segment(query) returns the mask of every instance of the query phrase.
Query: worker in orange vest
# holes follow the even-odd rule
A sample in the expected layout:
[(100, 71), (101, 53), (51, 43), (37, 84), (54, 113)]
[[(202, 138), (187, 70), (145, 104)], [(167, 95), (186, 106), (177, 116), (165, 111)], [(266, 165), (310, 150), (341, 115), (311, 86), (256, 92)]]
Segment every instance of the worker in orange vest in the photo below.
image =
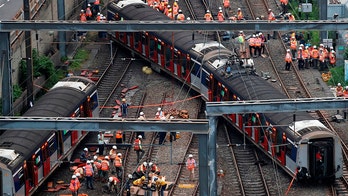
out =
[(299, 51), (297, 53), (298, 64), (298, 68), (299, 70), (303, 70), (304, 68), (304, 52), (302, 47), (299, 47)]
[(290, 47), (292, 55), (293, 60), (294, 59), (296, 58), (297, 46), (297, 41), (295, 37), (296, 36), (292, 36), (290, 40)]
[(319, 52), (316, 46), (317, 45), (314, 45), (312, 50), (311, 53), (311, 57), (313, 65), (313, 66), (316, 70), (318, 67), (319, 56)]
[(244, 18), (241, 8), (238, 8), (237, 11), (237, 20), (243, 20)]
[(255, 44), (254, 57), (262, 56), (261, 55), (261, 43), (262, 41), (260, 36), (258, 35), (259, 36), (255, 36)]
[(222, 11), (223, 10), (219, 10), (218, 15), (217, 14), (218, 21), (224, 21), (225, 17), (224, 19), (224, 15)]
[(305, 69), (309, 69), (309, 60), (310, 56), (309, 53), (308, 46), (305, 46), (305, 49), (303, 51), (304, 65)]
[(159, 11), (163, 13), (165, 9), (166, 5), (166, 4), (164, 0), (162, 0), (159, 5), (158, 8)]
[(81, 10), (80, 17), (80, 21), (82, 22), (86, 22), (87, 20), (87, 18), (84, 10)]
[(150, 172), (151, 172), (157, 175), (160, 175), (160, 170), (158, 166), (152, 162), (150, 162), (149, 165)]
[(86, 9), (86, 16), (87, 20), (91, 20), (92, 18), (92, 13), (91, 6), (89, 3)]
[(337, 66), (335, 65), (336, 61), (336, 55), (334, 50), (331, 50), (329, 54), (329, 62), (331, 67)]
[(340, 97), (344, 95), (343, 87), (342, 87), (341, 83), (338, 83), (336, 89), (336, 96)]
[(167, 17), (168, 16), (170, 19), (174, 19), (174, 15), (173, 14), (172, 9), (171, 7), (168, 11)]
[(165, 8), (163, 13), (166, 15), (168, 15), (169, 9), (171, 9), (171, 6), (169, 5), (168, 4)]
[(147, 162), (143, 162), (140, 166), (138, 166), (137, 170), (133, 173), (133, 177), (134, 176), (137, 178), (139, 178), (146, 175), (147, 174), (147, 170), (148, 164)]
[(122, 154), (120, 153), (118, 153), (116, 159), (115, 157), (114, 165), (116, 169), (116, 174), (118, 178), (122, 178), (123, 173), (122, 158)]
[(285, 63), (286, 61), (285, 70), (291, 71), (290, 70), (291, 63), (292, 61), (292, 57), (290, 53), (290, 49), (287, 49), (287, 52), (285, 56)]
[(172, 11), (174, 16), (176, 16), (178, 13), (179, 9), (178, 0), (175, 0), (172, 7)]
[(205, 16), (204, 14), (204, 19), (207, 21), (212, 21), (213, 19), (212, 14), (211, 16), (210, 10), (207, 10)]
[(268, 21), (274, 21), (276, 19), (274, 14), (272, 10), (270, 8), (268, 11)]
[(255, 40), (256, 42), (255, 38), (256, 40), (256, 36), (254, 33), (251, 38), (250, 37), (248, 41), (249, 45), (249, 49), (250, 57), (252, 57), (253, 51), (255, 54)]
[(109, 157), (111, 161), (111, 164), (113, 164), (113, 162), (117, 155), (117, 146), (115, 145), (113, 146), (112, 147), (112, 148), (109, 152)]
[(94, 189), (93, 183), (94, 171), (90, 161), (87, 161), (87, 163), (85, 167), (85, 171), (86, 183), (87, 189), (95, 190)]
[(73, 175), (70, 183), (69, 188), (72, 193), (72, 196), (78, 196), (78, 192), (80, 188), (80, 186), (81, 186), (79, 181), (75, 175)]
[(288, 4), (288, 0), (280, 0), (281, 5), (282, 9), (282, 14), (284, 14), (288, 12), (288, 7), (287, 9)]
[(107, 156), (105, 156), (101, 163), (101, 176), (102, 182), (106, 182), (108, 178), (109, 168), (110, 170), (109, 157)]
[(288, 20), (291, 21), (295, 21), (295, 18), (293, 14), (292, 13), (288, 13)]
[(182, 10), (179, 10), (177, 15), (176, 16), (176, 20), (180, 21), (184, 21), (185, 19), (185, 17), (183, 13), (182, 14)]
[(116, 143), (119, 144), (123, 143), (123, 132), (121, 130), (117, 130), (119, 131), (116, 131), (116, 137), (115, 135), (116, 139)]
[(193, 155), (192, 154), (188, 154), (190, 155), (187, 157), (189, 157), (186, 162), (186, 166), (188, 171), (189, 171), (190, 175), (189, 173), (189, 179), (190, 181), (193, 180), (194, 176), (194, 172), (196, 165), (195, 159), (193, 159)]
[(230, 1), (228, 0), (224, 0), (223, 3), (223, 7), (226, 9), (230, 9)]
[(118, 178), (114, 176), (110, 176), (108, 179), (108, 187), (110, 192), (115, 192), (117, 195), (119, 192), (119, 190), (117, 185), (121, 182)]
[(99, 8), (100, 4), (100, 0), (95, 0), (94, 4), (93, 5), (93, 9), (95, 10), (95, 14), (96, 13), (100, 12), (100, 6)]
[(324, 50), (323, 52), (323, 48), (320, 48), (319, 51), (319, 71), (323, 71), (326, 67), (326, 62), (325, 60), (326, 56)]

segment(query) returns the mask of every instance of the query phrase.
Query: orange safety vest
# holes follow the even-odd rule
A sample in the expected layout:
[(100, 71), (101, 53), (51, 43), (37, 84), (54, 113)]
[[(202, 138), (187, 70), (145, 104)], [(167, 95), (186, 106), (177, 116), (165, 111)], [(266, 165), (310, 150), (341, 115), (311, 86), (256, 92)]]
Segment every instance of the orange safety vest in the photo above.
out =
[(122, 167), (122, 159), (120, 157), (116, 157), (115, 159), (114, 166), (117, 167)]
[(297, 46), (297, 41), (295, 40), (291, 40), (290, 43), (290, 47), (292, 50), (296, 50)]
[(294, 21), (295, 19), (294, 15), (289, 15), (289, 21)]
[(304, 60), (305, 59), (308, 59), (309, 55), (309, 51), (308, 50), (304, 50), (302, 55), (303, 55)]
[(212, 15), (210, 13), (206, 13), (204, 16), (205, 20), (208, 21), (212, 21)]
[(117, 131), (116, 134), (116, 139), (122, 139), (123, 135), (122, 131)]
[(92, 12), (90, 8), (88, 6), (86, 10), (86, 15), (87, 17), (91, 17), (92, 16)]
[(101, 163), (100, 162), (96, 162), (94, 163), (96, 167), (98, 170), (101, 169)]
[(336, 60), (335, 54), (331, 52), (330, 53), (329, 57), (330, 61), (330, 64), (335, 64)]
[(297, 58), (300, 59), (305, 59), (304, 56), (304, 51), (302, 50), (298, 50), (297, 54)]
[(319, 56), (319, 51), (317, 49), (313, 49), (311, 55), (312, 58), (317, 59)]
[(158, 172), (160, 172), (160, 169), (156, 166), (158, 165), (152, 165), (151, 170), (153, 173)]
[(320, 56), (319, 57), (319, 61), (324, 62), (325, 60), (325, 53), (322, 52)]
[(80, 183), (78, 179), (76, 178), (77, 179), (72, 179), (69, 186), (70, 191), (75, 192), (77, 192), (78, 191), (80, 187)]
[(195, 167), (195, 160), (193, 159), (188, 159), (187, 162), (187, 169), (189, 170), (193, 170)]
[(84, 22), (87, 21), (86, 14), (85, 13), (81, 13), (80, 16), (80, 21)]
[(288, 51), (285, 57), (285, 62), (289, 63), (292, 62), (292, 57), (290, 53)]
[(120, 181), (117, 177), (113, 176), (112, 175), (113, 180), (112, 181), (113, 184), (119, 183)]
[(261, 38), (256, 38), (255, 41), (255, 46), (257, 47), (261, 47)]
[(249, 41), (249, 46), (255, 46), (255, 38), (250, 38)]
[(137, 172), (140, 173), (145, 173), (146, 169), (147, 168), (143, 165), (141, 165), (137, 168)]
[(223, 4), (224, 8), (229, 8), (230, 6), (230, 1), (228, 0), (224, 0)]
[(162, 12), (164, 11), (165, 7), (165, 2), (161, 1), (163, 2), (160, 2), (158, 9)]
[(111, 159), (115, 159), (117, 155), (117, 151), (115, 149), (111, 149), (109, 153), (110, 160)]
[(219, 22), (220, 21), (224, 21), (224, 16), (222, 12), (219, 12), (217, 16)]
[(101, 17), (102, 16), (98, 15), (97, 14), (96, 21), (100, 22), (101, 18)]
[(181, 13), (177, 15), (177, 20), (180, 21), (184, 21), (185, 19), (185, 18), (184, 14)]
[(273, 13), (274, 12), (270, 12), (268, 15), (268, 20), (271, 21), (275, 20), (275, 17)]
[(243, 18), (243, 16), (242, 11), (238, 11), (237, 14), (237, 20), (242, 20)]
[(173, 19), (173, 15), (171, 11), (169, 11), (167, 15), (169, 18)]
[(93, 169), (91, 165), (89, 164), (90, 165), (86, 165), (85, 168), (85, 176), (93, 176)]
[(101, 170), (104, 171), (108, 171), (109, 169), (109, 162), (107, 160), (103, 160), (101, 163)]
[(288, 0), (280, 0), (281, 3), (287, 5), (288, 4)]

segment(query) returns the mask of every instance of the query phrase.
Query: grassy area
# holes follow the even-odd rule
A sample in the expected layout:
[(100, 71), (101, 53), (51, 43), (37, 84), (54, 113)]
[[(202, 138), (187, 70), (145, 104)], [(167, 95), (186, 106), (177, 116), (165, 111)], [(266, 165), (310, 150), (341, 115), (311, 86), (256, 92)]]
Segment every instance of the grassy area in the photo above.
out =
[(86, 61), (89, 57), (89, 53), (91, 53), (87, 50), (83, 49), (79, 49), (75, 55), (69, 66), (69, 69), (74, 71), (75, 70), (81, 69), (81, 64)]

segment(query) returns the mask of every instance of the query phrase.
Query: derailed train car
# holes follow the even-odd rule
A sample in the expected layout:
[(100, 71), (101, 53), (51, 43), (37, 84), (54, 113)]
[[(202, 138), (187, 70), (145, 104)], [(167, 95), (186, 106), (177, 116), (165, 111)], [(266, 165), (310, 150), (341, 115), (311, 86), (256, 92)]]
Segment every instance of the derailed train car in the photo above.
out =
[[(168, 74), (199, 92), (206, 101), (229, 101), (252, 100), (286, 99), (285, 95), (268, 82), (257, 75), (252, 67), (252, 59), (243, 63), (239, 58), (236, 52), (226, 48), (220, 43), (197, 33), (192, 37), (193, 32), (187, 31), (163, 32), (146, 32), (116, 32), (110, 35), (112, 39), (134, 53), (150, 62), (153, 69)], [(341, 147), (339, 138), (320, 122), (305, 112), (297, 112), (295, 119), (293, 113), (263, 114), (230, 114), (223, 117), (241, 132), (246, 134), (250, 140), (278, 163), (283, 166), (290, 175), (296, 176), (298, 180), (304, 179), (311, 180), (331, 180), (342, 176), (343, 161)], [(120, 0), (109, 3), (107, 7), (107, 16), (109, 20), (164, 21), (170, 19), (162, 13), (155, 10), (139, 0)], [(229, 65), (232, 73), (225, 72)], [(192, 21), (179, 21), (183, 23)]]
[[(62, 161), (69, 159), (72, 153), (81, 140), (86, 136), (87, 132), (83, 131), (65, 130), (58, 131), (52, 130), (43, 131), (23, 130), (7, 130), (0, 136), (0, 195), (16, 195), (20, 196), (27, 195), (32, 195), (35, 191), (54, 170), (59, 166)], [(94, 82), (84, 77), (73, 76), (73, 77), (66, 78), (59, 82), (34, 104), (23, 116), (29, 117), (98, 117), (99, 115), (97, 88)]]

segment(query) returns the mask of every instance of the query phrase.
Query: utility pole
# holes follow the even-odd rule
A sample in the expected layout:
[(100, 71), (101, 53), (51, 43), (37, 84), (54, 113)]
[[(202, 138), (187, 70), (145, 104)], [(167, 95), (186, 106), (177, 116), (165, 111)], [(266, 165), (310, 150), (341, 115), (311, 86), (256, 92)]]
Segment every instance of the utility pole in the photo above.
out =
[[(27, 108), (30, 108), (33, 103), (33, 74), (32, 55), (31, 36), (31, 31), (25, 31), (25, 45), (26, 51), (25, 49), (26, 56), (24, 59), (26, 60), (27, 70), (27, 76), (26, 81), (27, 91), (26, 104)], [(31, 19), (30, 14), (30, 7), (29, 0), (23, 0), (24, 8), (24, 20), (29, 20)]]

